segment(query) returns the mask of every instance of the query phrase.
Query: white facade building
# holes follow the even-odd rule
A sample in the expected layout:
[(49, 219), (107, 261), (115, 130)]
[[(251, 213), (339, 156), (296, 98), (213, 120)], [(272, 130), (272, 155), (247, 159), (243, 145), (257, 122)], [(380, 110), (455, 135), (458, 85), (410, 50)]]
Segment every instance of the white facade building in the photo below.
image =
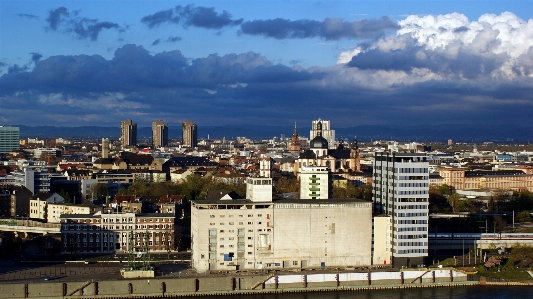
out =
[(272, 202), (272, 178), (246, 178), (247, 187), (246, 192), (246, 196), (250, 201), (255, 202)]
[(331, 197), (331, 173), (328, 167), (314, 166), (301, 167), (300, 178), (300, 199), (327, 199)]
[(374, 214), (385, 214), (391, 217), (392, 227), (392, 262), (395, 267), (402, 266), (411, 266), (425, 263), (423, 258), (428, 256), (428, 216), (429, 210), (428, 206), (429, 166), (425, 154), (409, 153), (384, 153), (375, 153), (373, 188)]

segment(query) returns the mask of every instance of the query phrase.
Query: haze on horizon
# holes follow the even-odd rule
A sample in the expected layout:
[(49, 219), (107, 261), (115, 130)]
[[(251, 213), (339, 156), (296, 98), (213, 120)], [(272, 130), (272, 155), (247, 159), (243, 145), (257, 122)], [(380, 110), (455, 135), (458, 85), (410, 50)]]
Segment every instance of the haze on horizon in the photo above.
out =
[(142, 127), (160, 118), (173, 127), (190, 118), (200, 125), (290, 125), (296, 122), (307, 125), (311, 119), (330, 119), (338, 128), (365, 125), (473, 124), (503, 124), (532, 127), (530, 114), (533, 109), (533, 1), (457, 1), (241, 1), (197, 1), (193, 4), (180, 1), (0, 1), (0, 125), (59, 126), (116, 126), (122, 119), (132, 119)]

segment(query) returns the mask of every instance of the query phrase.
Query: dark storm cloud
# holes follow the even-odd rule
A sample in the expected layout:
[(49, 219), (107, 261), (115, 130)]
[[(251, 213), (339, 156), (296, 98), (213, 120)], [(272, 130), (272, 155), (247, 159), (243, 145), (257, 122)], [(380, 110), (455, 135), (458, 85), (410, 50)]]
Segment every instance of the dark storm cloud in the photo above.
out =
[(36, 63), (44, 56), (39, 53), (34, 52), (30, 53), (31, 55), (31, 60), (35, 63)]
[(118, 24), (106, 21), (100, 21), (97, 19), (82, 18), (78, 17), (79, 11), (69, 13), (68, 9), (64, 7), (62, 7), (49, 11), (49, 15), (46, 20), (48, 24), (48, 28), (55, 31), (62, 29), (66, 32), (73, 33), (76, 38), (81, 39), (89, 39), (93, 41), (97, 40), (101, 31), (105, 29), (113, 29), (122, 30)]
[[(392, 62), (378, 62), (387, 56), (369, 49), (365, 68), (359, 60), (353, 60), (360, 68), (337, 66), (326, 68), (295, 69), (281, 64), (276, 64), (257, 53), (230, 54), (221, 56), (215, 54), (190, 60), (177, 50), (152, 54), (141, 46), (127, 45), (116, 50), (112, 59), (106, 59), (98, 55), (53, 56), (39, 61), (33, 69), (17, 66), (10, 67), (10, 71), (0, 77), (0, 102), (19, 107), (39, 110), (39, 116), (54, 115), (54, 119), (71, 119), (76, 122), (95, 122), (94, 117), (99, 116), (99, 124), (135, 115), (136, 121), (148, 123), (154, 119), (174, 119), (185, 112), (203, 122), (228, 124), (238, 122), (263, 124), (282, 121), (303, 115), (314, 118), (319, 117), (334, 120), (336, 126), (352, 126), (364, 123), (449, 123), (465, 121), (490, 122), (486, 115), (501, 121), (516, 122), (526, 120), (532, 104), (530, 98), (533, 88), (529, 78), (494, 78), (482, 72), (468, 80), (451, 76), (419, 82), (388, 82), (388, 78), (393, 77), (382, 70), (410, 69), (409, 65), (437, 67), (438, 63), (445, 63), (443, 54), (427, 57), (433, 64), (423, 61), (422, 56), (432, 54), (412, 43), (406, 47), (403, 53), (392, 53)], [(461, 61), (455, 64), (464, 64), (477, 58), (465, 52)], [(523, 56), (525, 69), (532, 60), (530, 56)], [(445, 67), (449, 72), (454, 70), (452, 62), (446, 62)], [(465, 72), (466, 67), (457, 68), (456, 72)], [(482, 59), (472, 65), (486, 64)], [(19, 113), (12, 109), (7, 114)], [(366, 79), (376, 81), (367, 84)], [(393, 68), (394, 63), (402, 66)]]
[(141, 19), (141, 22), (144, 23), (150, 28), (156, 27), (163, 23), (168, 23), (166, 22), (172, 23), (179, 24), (180, 19), (178, 15), (174, 15), (174, 11), (173, 9), (169, 9), (167, 10), (161, 11), (156, 13), (152, 15), (146, 16)]
[(68, 9), (65, 7), (60, 7), (58, 8), (49, 12), (49, 16), (46, 20), (50, 29), (54, 30), (54, 31), (58, 29), (59, 24), (64, 21), (64, 18), (69, 17)]
[[(182, 40), (182, 38), (178, 36), (171, 36), (164, 40), (164, 42), (171, 43), (177, 42)], [(152, 44), (153, 46), (156, 45), (160, 44), (163, 41), (160, 39), (156, 39)]]
[(147, 88), (200, 88), (215, 89), (219, 86), (232, 85), (240, 82), (255, 83), (283, 81), (288, 83), (292, 82), (319, 79), (324, 75), (320, 73), (310, 73), (306, 71), (297, 71), (285, 66), (273, 64), (257, 53), (231, 54), (220, 56), (214, 54), (204, 58), (195, 59), (189, 62), (180, 51), (163, 52), (151, 56), (142, 46), (126, 45), (116, 51), (112, 60), (106, 60), (99, 55), (53, 56), (40, 61), (30, 73), (18, 66), (12, 66), (10, 73), (0, 77), (0, 94), (21, 91), (39, 90), (49, 92), (73, 91), (96, 92), (135, 92)]
[[(406, 45), (405, 48), (387, 51), (382, 51), (377, 48), (368, 50), (353, 57), (347, 66), (362, 69), (387, 70), (399, 70), (407, 72), (411, 72), (414, 68), (426, 68), (436, 73), (461, 75), (467, 78), (472, 78), (489, 74), (493, 71), (501, 67), (507, 60), (506, 54), (495, 54), (491, 52), (481, 53), (475, 52), (472, 48), (478, 45), (475, 41), (471, 44), (460, 48), (455, 52), (453, 56), (448, 53), (446, 48), (442, 49), (440, 48), (433, 50), (417, 45), (415, 39), (406, 35), (398, 37), (404, 40)], [(453, 44), (447, 47), (452, 48)]]
[(29, 68), (26, 66), (20, 66), (16, 64), (14, 65), (9, 67), (8, 70), (8, 74), (15, 74), (22, 73), (28, 70)]
[(102, 30), (107, 29), (113, 29), (111, 28), (119, 29), (120, 27), (118, 24), (109, 22), (98, 22), (98, 20), (94, 20), (85, 18), (82, 19), (71, 21), (72, 26), (71, 29), (76, 35), (80, 39), (86, 39), (88, 38), (94, 41), (97, 40), (99, 34)]
[(27, 18), (32, 19), (39, 19), (39, 17), (35, 15), (27, 14), (18, 14), (19, 17)]
[(241, 24), (241, 33), (251, 35), (261, 35), (278, 39), (297, 38), (311, 38), (318, 37), (327, 40), (338, 40), (344, 38), (352, 39), (363, 38), (367, 38), (382, 34), (388, 30), (394, 30), (399, 28), (397, 22), (387, 17), (383, 17), (379, 19), (367, 19), (349, 22), (338, 18), (328, 18), (321, 22), (313, 20), (297, 20), (293, 21), (281, 18), (266, 20), (260, 20), (248, 21)]
[(153, 28), (165, 23), (181, 24), (185, 27), (190, 26), (211, 29), (220, 29), (227, 26), (235, 26), (242, 23), (243, 19), (233, 20), (230, 13), (224, 10), (222, 13), (217, 13), (213, 7), (196, 7), (193, 5), (189, 5), (185, 6), (176, 6), (175, 8), (166, 10), (160, 11), (152, 15), (145, 16), (140, 20), (150, 28)]
[(178, 36), (171, 36), (165, 41), (170, 42), (177, 42), (182, 40), (182, 38)]

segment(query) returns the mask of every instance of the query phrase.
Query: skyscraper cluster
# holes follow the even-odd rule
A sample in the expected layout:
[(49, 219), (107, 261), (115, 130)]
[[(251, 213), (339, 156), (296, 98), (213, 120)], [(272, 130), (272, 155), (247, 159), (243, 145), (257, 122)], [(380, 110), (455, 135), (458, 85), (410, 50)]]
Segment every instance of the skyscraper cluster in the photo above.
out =
[[(121, 131), (120, 140), (123, 148), (132, 147), (137, 145), (137, 124), (130, 120), (122, 120), (120, 126)], [(162, 120), (157, 120), (152, 123), (152, 146), (156, 148), (168, 146), (168, 125)], [(187, 120), (182, 125), (182, 146), (187, 147), (197, 147), (198, 143), (197, 134), (197, 125), (190, 120)]]

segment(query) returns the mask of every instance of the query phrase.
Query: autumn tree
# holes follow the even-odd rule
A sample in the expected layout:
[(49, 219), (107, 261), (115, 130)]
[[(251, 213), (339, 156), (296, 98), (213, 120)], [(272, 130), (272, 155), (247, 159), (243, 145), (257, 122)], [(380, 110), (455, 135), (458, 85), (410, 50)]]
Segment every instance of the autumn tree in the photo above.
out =
[(516, 221), (520, 223), (527, 222), (531, 222), (532, 220), (530, 212), (529, 212), (525, 210), (524, 211), (517, 213), (516, 217)]

